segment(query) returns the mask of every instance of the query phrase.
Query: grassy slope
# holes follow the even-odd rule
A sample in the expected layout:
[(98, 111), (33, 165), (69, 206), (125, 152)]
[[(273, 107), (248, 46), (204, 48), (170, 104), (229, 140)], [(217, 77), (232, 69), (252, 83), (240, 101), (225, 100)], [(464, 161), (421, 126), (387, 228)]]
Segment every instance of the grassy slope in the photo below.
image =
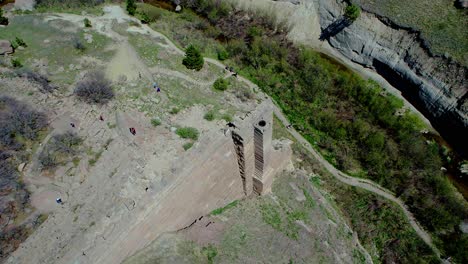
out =
[(453, 0), (422, 0), (412, 1), (390, 0), (353, 0), (352, 2), (360, 5), (364, 9), (369, 11), (386, 17), (398, 24), (406, 27), (410, 27), (422, 32), (422, 37), (427, 40), (433, 52), (437, 54), (448, 54), (456, 60), (466, 66), (468, 65), (468, 31), (466, 27), (468, 23), (468, 16), (466, 10), (455, 9)]
[[(93, 35), (93, 42), (89, 45), (84, 39), (85, 31), (79, 30), (74, 33), (63, 31), (62, 29), (72, 28), (71, 23), (64, 21), (58, 21), (44, 22), (42, 15), (29, 14), (16, 16), (10, 19), (10, 24), (0, 31), (0, 39), (5, 39), (13, 41), (18, 37), (24, 40), (28, 47), (22, 50), (17, 50), (12, 57), (19, 59), (24, 66), (28, 68), (37, 60), (46, 59), (50, 72), (56, 72), (56, 74), (52, 74), (51, 78), (54, 82), (70, 84), (74, 82), (74, 78), (72, 78), (78, 71), (68, 69), (71, 64), (77, 65), (80, 61), (80, 57), (87, 56), (91, 56), (104, 61), (108, 60), (112, 56), (112, 51), (104, 51), (104, 48), (110, 43), (110, 39), (105, 36), (92, 31), (86, 33)], [(78, 51), (73, 47), (74, 39), (80, 39), (87, 49), (83, 51)], [(59, 71), (60, 67), (65, 70)]]

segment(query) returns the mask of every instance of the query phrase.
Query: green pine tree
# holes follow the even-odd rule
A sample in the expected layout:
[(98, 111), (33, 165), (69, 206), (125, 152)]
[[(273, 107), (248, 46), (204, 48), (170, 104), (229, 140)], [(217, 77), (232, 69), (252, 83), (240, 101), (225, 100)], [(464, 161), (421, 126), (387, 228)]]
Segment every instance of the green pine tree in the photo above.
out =
[(135, 1), (136, 0), (126, 0), (126, 8), (129, 14), (133, 16), (135, 15), (137, 7)]
[(202, 69), (204, 63), (204, 59), (201, 54), (199, 50), (197, 49), (192, 45), (191, 45), (186, 49), (186, 53), (184, 58), (182, 62), (188, 69), (194, 69), (198, 71)]

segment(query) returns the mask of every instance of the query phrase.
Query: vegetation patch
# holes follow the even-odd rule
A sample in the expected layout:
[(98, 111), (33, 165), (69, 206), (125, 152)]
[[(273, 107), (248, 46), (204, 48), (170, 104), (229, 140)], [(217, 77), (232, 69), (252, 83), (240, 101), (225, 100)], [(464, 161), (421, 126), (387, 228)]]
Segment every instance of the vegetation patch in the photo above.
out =
[(75, 95), (87, 103), (104, 104), (106, 103), (114, 97), (114, 93), (111, 86), (111, 82), (105, 77), (103, 72), (97, 71), (99, 72), (94, 72), (88, 73), (82, 81), (78, 83), (74, 91)]
[(202, 248), (202, 253), (205, 255), (207, 259), (210, 264), (214, 263), (214, 260), (217, 255), (218, 254), (217, 249), (214, 245), (211, 244), (207, 246)]
[(158, 119), (154, 118), (150, 120), (152, 121), (151, 122), (152, 126), (156, 127), (160, 125), (161, 125), (161, 121)]
[(213, 121), (215, 119), (215, 115), (214, 111), (211, 110), (209, 111), (206, 113), (205, 112), (204, 119), (208, 121)]
[(183, 145), (183, 149), (186, 151), (192, 147), (194, 143), (192, 142), (188, 142)]
[(179, 128), (176, 130), (176, 134), (180, 136), (181, 138), (188, 139), (197, 140), (199, 136), (199, 133), (197, 129), (192, 127), (181, 127), (183, 128)]
[(227, 90), (229, 85), (229, 81), (221, 77), (222, 78), (219, 78), (214, 82), (213, 87), (214, 89), (219, 91), (223, 91)]
[(239, 202), (240, 201), (236, 200), (223, 207), (216, 209), (211, 212), (211, 215), (219, 215), (226, 211), (226, 210), (230, 210), (229, 209), (237, 206)]
[(62, 134), (57, 134), (53, 136), (47, 144), (39, 155), (39, 162), (42, 169), (53, 169), (58, 165), (63, 164), (69, 161), (71, 157), (77, 154), (77, 150), (79, 145), (81, 144), (82, 140), (76, 133), (68, 131)]

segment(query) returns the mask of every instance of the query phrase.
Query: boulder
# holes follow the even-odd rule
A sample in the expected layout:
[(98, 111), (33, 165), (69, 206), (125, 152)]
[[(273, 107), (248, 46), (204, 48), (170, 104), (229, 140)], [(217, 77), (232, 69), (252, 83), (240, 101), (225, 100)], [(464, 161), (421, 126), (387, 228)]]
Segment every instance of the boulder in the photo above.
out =
[(10, 41), (6, 40), (0, 40), (0, 55), (11, 54), (14, 52), (13, 48), (10, 43)]
[(182, 9), (183, 8), (179, 5), (177, 5), (175, 9), (175, 12), (180, 12)]

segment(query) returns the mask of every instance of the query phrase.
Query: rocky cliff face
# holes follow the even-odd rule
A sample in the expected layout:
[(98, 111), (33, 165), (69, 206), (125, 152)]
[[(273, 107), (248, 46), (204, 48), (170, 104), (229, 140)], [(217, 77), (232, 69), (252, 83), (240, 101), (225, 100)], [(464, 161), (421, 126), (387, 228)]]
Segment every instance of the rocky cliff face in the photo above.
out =
[(445, 57), (433, 55), (420, 37), (418, 32), (408, 28), (403, 28), (393, 23), (388, 19), (363, 11), (358, 19), (353, 23), (344, 27), (335, 27), (341, 29), (326, 40), (319, 41), (320, 34), (333, 23), (342, 19), (345, 2), (341, 0), (284, 0), (280, 1), (270, 0), (228, 0), (243, 9), (248, 10), (262, 9), (275, 15), (281, 20), (286, 20), (291, 24), (290, 39), (296, 43), (309, 45), (342, 61), (343, 56), (353, 62), (374, 70), (396, 88), (401, 91), (402, 95), (413, 105), (417, 107), (440, 133), (450, 142), (461, 151), (468, 152), (468, 141), (463, 139), (468, 133), (468, 86), (467, 82), (468, 72), (467, 68)]
[[(467, 150), (468, 142), (462, 137), (468, 135), (468, 102), (467, 69), (459, 64), (441, 56), (433, 56), (420, 38), (418, 33), (408, 29), (400, 28), (387, 19), (363, 11), (361, 16), (352, 24), (328, 39), (329, 43), (349, 59), (366, 67), (373, 68), (390, 83), (401, 91), (404, 96), (430, 119), (433, 124), (446, 139), (459, 146), (461, 150)], [(335, 21), (342, 17), (344, 4), (337, 0), (316, 0), (316, 6), (320, 20), (320, 28), (325, 29)]]

